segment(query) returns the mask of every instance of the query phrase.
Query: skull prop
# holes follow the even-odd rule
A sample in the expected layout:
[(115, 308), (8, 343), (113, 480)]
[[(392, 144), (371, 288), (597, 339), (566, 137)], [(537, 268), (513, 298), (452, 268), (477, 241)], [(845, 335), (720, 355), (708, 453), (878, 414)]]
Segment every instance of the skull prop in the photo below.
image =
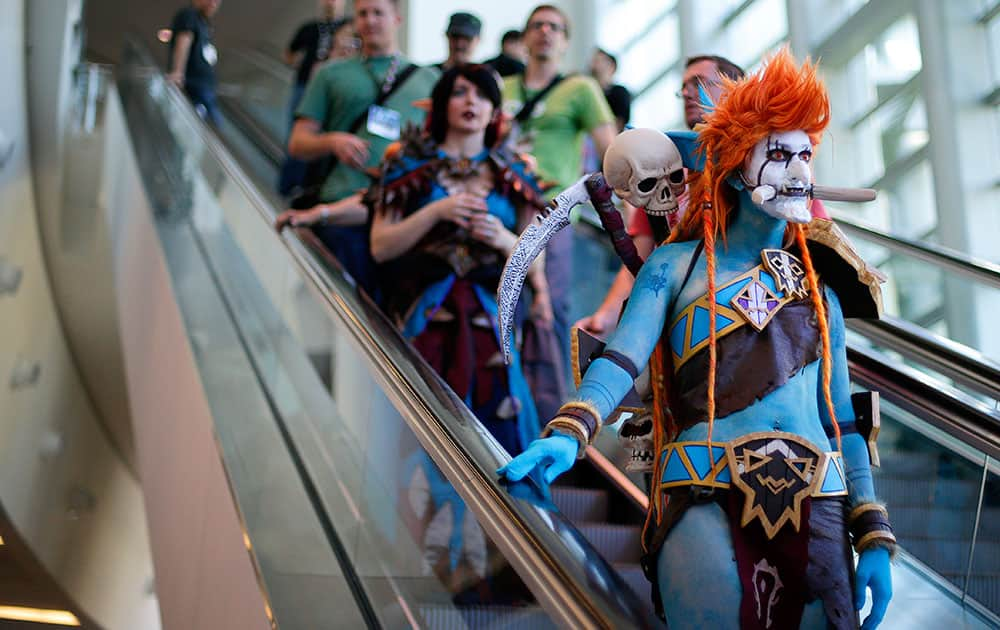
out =
[(653, 417), (649, 409), (650, 413), (634, 414), (622, 423), (619, 433), (619, 441), (621, 445), (630, 455), (626, 467), (626, 471), (639, 473), (652, 472), (654, 456)]
[(605, 178), (619, 197), (655, 216), (670, 216), (678, 211), (678, 197), (685, 189), (685, 180), (681, 155), (672, 141), (665, 134), (652, 129), (638, 128), (625, 131), (617, 136), (606, 151), (603, 163), (603, 171)]

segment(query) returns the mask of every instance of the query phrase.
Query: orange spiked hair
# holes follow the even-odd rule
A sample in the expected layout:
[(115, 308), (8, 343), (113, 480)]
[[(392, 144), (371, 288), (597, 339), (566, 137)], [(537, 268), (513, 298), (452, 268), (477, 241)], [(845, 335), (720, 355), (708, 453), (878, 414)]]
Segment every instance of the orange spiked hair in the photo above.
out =
[[(759, 71), (738, 81), (722, 77), (722, 94), (712, 110), (707, 113), (703, 124), (697, 127), (699, 150), (707, 162), (704, 171), (695, 175), (690, 183), (690, 199), (701, 204), (709, 202), (714, 212), (712, 230), (715, 234), (721, 229), (724, 237), (727, 218), (732, 209), (733, 199), (731, 194), (725, 194), (727, 177), (741, 168), (746, 157), (758, 143), (771, 133), (799, 130), (805, 131), (814, 147), (818, 144), (830, 120), (830, 107), (827, 92), (816, 71), (816, 65), (807, 60), (799, 67), (787, 47), (783, 47), (764, 61)], [(702, 237), (704, 230), (702, 212), (687, 212), (670, 240), (689, 240)]]

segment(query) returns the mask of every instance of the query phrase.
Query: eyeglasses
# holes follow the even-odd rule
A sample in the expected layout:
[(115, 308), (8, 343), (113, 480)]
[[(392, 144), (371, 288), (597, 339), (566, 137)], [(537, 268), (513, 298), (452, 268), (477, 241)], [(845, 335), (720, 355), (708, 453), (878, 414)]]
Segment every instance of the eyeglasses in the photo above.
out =
[(552, 21), (534, 20), (527, 23), (526, 30), (540, 30), (545, 27), (548, 27), (551, 31), (559, 33), (567, 31), (565, 25)]
[(708, 79), (701, 77), (692, 77), (692, 78), (682, 83), (680, 90), (675, 93), (675, 96), (679, 98), (684, 98), (686, 92), (690, 92), (698, 96), (698, 89), (699, 85), (704, 87), (706, 90), (711, 87), (721, 85), (721, 81), (714, 79)]

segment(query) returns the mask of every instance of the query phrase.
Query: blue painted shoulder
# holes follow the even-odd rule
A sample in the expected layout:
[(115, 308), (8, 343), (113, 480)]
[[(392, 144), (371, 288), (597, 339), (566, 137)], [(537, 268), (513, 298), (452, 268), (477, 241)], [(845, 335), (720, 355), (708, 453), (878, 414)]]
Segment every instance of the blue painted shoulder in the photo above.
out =
[(697, 133), (693, 131), (669, 131), (665, 133), (674, 143), (677, 147), (681, 155), (684, 167), (690, 170), (701, 171), (704, 167), (704, 157), (698, 152)]
[(673, 265), (678, 262), (682, 261), (686, 264), (700, 241), (694, 240), (689, 241), (681, 241), (670, 243), (657, 247), (650, 255), (645, 264), (668, 264)]

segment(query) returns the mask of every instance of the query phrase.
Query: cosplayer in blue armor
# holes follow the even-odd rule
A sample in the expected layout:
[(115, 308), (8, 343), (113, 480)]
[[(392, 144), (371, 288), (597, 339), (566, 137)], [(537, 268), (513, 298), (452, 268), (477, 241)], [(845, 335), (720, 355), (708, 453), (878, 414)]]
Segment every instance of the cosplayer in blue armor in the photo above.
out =
[[(537, 184), (514, 154), (497, 142), (500, 94), (494, 71), (486, 65), (466, 66), (448, 71), (433, 89), (428, 135), (412, 128), (386, 158), (380, 181), (368, 191), (369, 205), (373, 208), (372, 253), (380, 263), (378, 275), (383, 307), (407, 338), (465, 402), (502, 445), (515, 456), (540, 432), (537, 413), (518, 358), (505, 366), (500, 351), (495, 293), (503, 264), (516, 240), (516, 233), (540, 211), (544, 202)], [(551, 326), (551, 308), (540, 264), (531, 279), (535, 289), (533, 315)]]
[[(687, 167), (700, 172), (690, 180), (692, 207), (669, 243), (656, 249), (644, 263), (618, 328), (605, 350), (590, 366), (574, 400), (567, 403), (533, 444), (499, 472), (516, 481), (538, 466), (548, 482), (569, 468), (630, 390), (640, 366), (650, 365), (653, 383), (656, 457), (650, 510), (643, 536), (645, 570), (654, 584), (654, 598), (673, 628), (855, 628), (868, 588), (872, 593), (872, 611), (862, 627), (876, 628), (891, 597), (890, 556), (896, 546), (884, 507), (875, 502), (868, 443), (855, 427), (845, 351), (844, 316), (877, 316), (881, 300), (876, 274), (860, 260), (831, 222), (810, 217), (811, 155), (829, 121), (829, 102), (811, 63), (798, 67), (785, 49), (769, 59), (757, 74), (737, 82), (726, 80), (724, 91), (695, 138), (675, 135)], [(853, 575), (849, 541), (861, 555)]]

